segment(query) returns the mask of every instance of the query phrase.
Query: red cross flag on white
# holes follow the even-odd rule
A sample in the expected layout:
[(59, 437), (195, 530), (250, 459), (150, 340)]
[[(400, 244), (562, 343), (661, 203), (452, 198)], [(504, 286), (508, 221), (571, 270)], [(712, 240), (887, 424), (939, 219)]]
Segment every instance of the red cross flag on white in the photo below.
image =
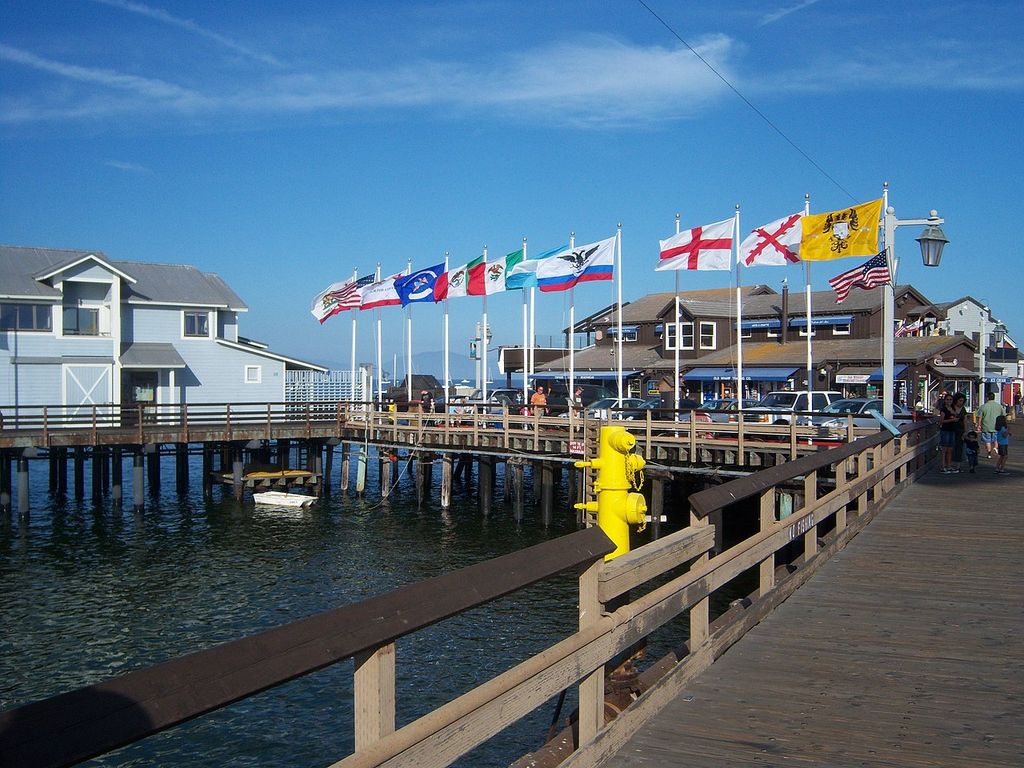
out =
[(733, 234), (735, 219), (730, 218), (723, 221), (682, 231), (668, 239), (660, 241), (660, 260), (656, 267), (656, 271), (687, 269), (688, 270), (727, 270), (731, 268)]
[(748, 266), (786, 265), (800, 262), (799, 253), (802, 230), (802, 213), (796, 213), (754, 229), (739, 246), (738, 253), (739, 263)]

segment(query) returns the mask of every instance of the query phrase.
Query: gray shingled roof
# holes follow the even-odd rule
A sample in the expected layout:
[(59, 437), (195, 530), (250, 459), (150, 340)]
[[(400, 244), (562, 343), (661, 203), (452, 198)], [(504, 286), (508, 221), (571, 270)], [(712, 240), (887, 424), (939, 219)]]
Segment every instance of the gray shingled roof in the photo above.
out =
[(124, 297), (133, 300), (188, 304), (245, 310), (246, 305), (217, 274), (202, 271), (191, 266), (108, 260), (102, 252), (98, 251), (40, 248), (17, 246), (0, 246), (0, 296), (57, 299), (61, 294), (49, 285), (34, 279), (33, 275), (42, 274), (90, 255), (94, 255), (136, 279), (136, 284), (125, 286)]
[[(648, 347), (623, 344), (623, 367), (627, 370), (639, 370), (668, 369), (673, 367), (675, 361), (662, 358), (658, 352), (659, 347)], [(618, 362), (613, 354), (615, 347), (608, 345), (596, 345), (575, 352), (574, 366), (576, 371), (583, 372), (592, 370), (599, 371), (615, 370)], [(539, 372), (564, 371), (569, 370), (569, 356), (566, 356), (536, 367)]]
[[(830, 339), (813, 341), (812, 352), (814, 359), (844, 362), (869, 362), (880, 360), (882, 356), (882, 341), (879, 337), (858, 339)], [(744, 365), (806, 364), (806, 338), (784, 344), (776, 342), (743, 343)], [(963, 336), (927, 336), (923, 337), (904, 337), (895, 339), (894, 356), (897, 361), (920, 363), (948, 349), (963, 343), (974, 344)], [(688, 366), (718, 366), (735, 364), (736, 350), (734, 346), (705, 355), (694, 361), (687, 361)]]

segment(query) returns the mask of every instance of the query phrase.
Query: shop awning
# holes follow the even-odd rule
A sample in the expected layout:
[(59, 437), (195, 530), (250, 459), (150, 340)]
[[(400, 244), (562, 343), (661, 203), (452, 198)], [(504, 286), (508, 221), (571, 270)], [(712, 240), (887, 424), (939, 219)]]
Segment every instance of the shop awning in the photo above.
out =
[(771, 329), (776, 329), (781, 328), (781, 319), (753, 319), (751, 320), (743, 320), (741, 323), (741, 329), (746, 330)]
[[(623, 325), (622, 327), (623, 333), (635, 333), (639, 330), (637, 325)], [(609, 328), (607, 332), (609, 336), (613, 336), (617, 335), (618, 331), (617, 325), (614, 325)]]
[[(777, 368), (765, 368), (743, 367), (743, 381), (768, 382), (784, 382), (791, 378), (798, 369), (793, 367)], [(683, 374), (683, 379), (687, 381), (734, 381), (736, 377), (736, 369), (732, 367), (698, 367)]]
[[(845, 383), (850, 384), (874, 382), (881, 382), (883, 379), (883, 370), (881, 367), (869, 366), (845, 366), (836, 373), (835, 378), (836, 383)], [(904, 372), (907, 368), (907, 365), (895, 365), (893, 373), (894, 379), (898, 379)]]
[[(851, 324), (853, 319), (853, 315), (838, 315), (834, 316), (812, 316), (811, 326), (825, 326), (844, 325)], [(794, 317), (790, 319), (789, 324), (792, 327), (806, 327), (806, 316), (802, 317)]]
[[(619, 374), (615, 371), (593, 371), (575, 370), (575, 378), (577, 382), (589, 380), (615, 380)], [(551, 380), (568, 381), (568, 372), (562, 372), (554, 373), (548, 372), (538, 372), (530, 378), (536, 380)], [(643, 371), (637, 370), (624, 370), (622, 374), (625, 379), (639, 374)]]
[(931, 366), (930, 364), (929, 369), (939, 376), (944, 379), (977, 379), (979, 373), (959, 366)]

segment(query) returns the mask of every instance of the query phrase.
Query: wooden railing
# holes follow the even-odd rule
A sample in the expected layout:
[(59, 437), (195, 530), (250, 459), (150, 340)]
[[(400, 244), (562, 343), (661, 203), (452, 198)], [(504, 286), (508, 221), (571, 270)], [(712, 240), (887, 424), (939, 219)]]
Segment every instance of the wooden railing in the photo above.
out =
[[(550, 407), (545, 415), (520, 413), (505, 406), (453, 405), (448, 412), (397, 411), (376, 409), (372, 403), (330, 402), (211, 403), (207, 404), (53, 406), (49, 405), (0, 408), (0, 447), (48, 447), (55, 445), (138, 444), (200, 441), (333, 437), (386, 444), (431, 447), (445, 446), (505, 450), (510, 449), (570, 453), (591, 425), (605, 423), (574, 409)], [(653, 457), (659, 447), (695, 457), (699, 448), (735, 450), (740, 457), (750, 448), (786, 453), (791, 460), (819, 445), (846, 442), (877, 430), (854, 428), (851, 416), (845, 430), (831, 431), (805, 423), (812, 414), (802, 414), (789, 425), (763, 422), (763, 414), (726, 412), (682, 412), (646, 410), (641, 419), (615, 420), (635, 434), (641, 450)], [(732, 421), (710, 421), (713, 414), (732, 416)]]
[[(921, 473), (934, 455), (935, 423), (922, 421), (897, 437), (881, 432), (846, 445), (780, 465), (690, 496), (691, 526), (607, 563), (601, 558), (613, 548), (603, 531), (593, 528), (256, 635), (0, 714), (0, 753), (12, 766), (65, 766), (137, 740), (286, 681), (348, 658), (354, 658), (354, 752), (334, 766), (444, 766), (458, 758), (568, 687), (579, 683), (579, 748), (565, 765), (587, 767), (616, 749), (631, 731), (766, 615), (861, 529), (898, 489)], [(402, 636), (568, 569), (580, 569), (578, 631), (476, 688), (396, 730), (394, 641)], [(679, 615), (689, 615), (689, 637), (667, 674), (609, 725), (604, 725), (605, 665)], [(712, 596), (751, 569), (757, 569), (757, 592), (712, 622), (709, 607)], [(715, 526), (752, 510), (759, 521), (757, 532), (723, 550), (715, 550)], [(670, 580), (644, 592), (652, 578)]]

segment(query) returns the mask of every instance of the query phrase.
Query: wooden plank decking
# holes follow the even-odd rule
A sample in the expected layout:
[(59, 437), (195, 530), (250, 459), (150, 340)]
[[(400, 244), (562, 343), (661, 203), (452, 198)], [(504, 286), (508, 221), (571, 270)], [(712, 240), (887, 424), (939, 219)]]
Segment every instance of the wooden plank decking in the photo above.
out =
[(648, 722), (604, 765), (617, 766), (1024, 766), (1024, 454), (1018, 440), (1004, 476), (993, 474), (994, 462), (983, 460), (976, 473), (944, 476), (934, 470), (901, 493), (850, 545)]

